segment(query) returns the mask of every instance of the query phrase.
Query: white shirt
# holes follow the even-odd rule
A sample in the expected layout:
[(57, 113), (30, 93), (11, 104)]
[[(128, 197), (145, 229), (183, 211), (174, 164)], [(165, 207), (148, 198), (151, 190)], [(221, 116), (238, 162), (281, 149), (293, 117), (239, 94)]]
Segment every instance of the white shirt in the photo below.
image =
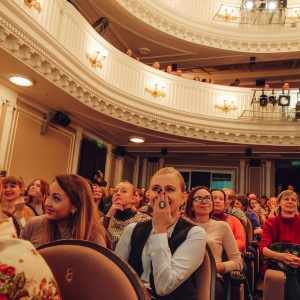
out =
[[(151, 270), (151, 260), (152, 262), (154, 281), (157, 294), (162, 296), (170, 293), (174, 290), (194, 272), (201, 264), (204, 258), (206, 243), (206, 233), (200, 226), (194, 226), (189, 231), (186, 239), (176, 250), (172, 257), (172, 255), (168, 243), (168, 235), (167, 233), (153, 234), (153, 227), (142, 252), (142, 258), (143, 272), (141, 276), (142, 282), (148, 287), (150, 286), (149, 277)], [(127, 261), (131, 250), (131, 236), (136, 223), (133, 223), (127, 226), (116, 247), (115, 252), (117, 254)], [(169, 228), (168, 232), (171, 235), (176, 224)]]

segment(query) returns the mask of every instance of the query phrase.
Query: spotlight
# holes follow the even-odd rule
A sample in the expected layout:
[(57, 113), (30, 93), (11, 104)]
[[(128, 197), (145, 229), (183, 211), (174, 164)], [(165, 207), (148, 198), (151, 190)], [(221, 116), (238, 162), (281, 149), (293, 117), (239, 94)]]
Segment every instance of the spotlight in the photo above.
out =
[(282, 91), (282, 95), (279, 96), (278, 103), (279, 106), (289, 106), (290, 104), (290, 96), (289, 94), (290, 90), (288, 90), (288, 94), (286, 96), (284, 93), (284, 88)]
[(254, 7), (254, 1), (250, 0), (245, 0), (244, 3), (244, 8), (247, 10), (252, 10)]
[(267, 5), (268, 10), (273, 10), (277, 8), (277, 1), (273, 0), (275, 1), (269, 1)]
[(268, 102), (268, 96), (264, 94), (264, 90), (262, 90), (262, 94), (259, 98), (260, 106), (262, 107), (266, 107)]
[(276, 95), (274, 94), (274, 90), (273, 88), (272, 93), (269, 97), (269, 102), (273, 104), (274, 106), (276, 104), (277, 100), (276, 99)]
[(167, 156), (168, 152), (168, 148), (162, 148), (161, 151), (162, 156)]

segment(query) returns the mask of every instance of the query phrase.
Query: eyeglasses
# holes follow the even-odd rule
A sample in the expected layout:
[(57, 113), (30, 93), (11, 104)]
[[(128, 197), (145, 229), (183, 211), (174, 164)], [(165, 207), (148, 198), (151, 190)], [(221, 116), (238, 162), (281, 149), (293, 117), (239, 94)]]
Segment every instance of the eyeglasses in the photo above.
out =
[(207, 202), (211, 202), (212, 200), (213, 199), (209, 196), (201, 197), (202, 196), (197, 196), (192, 199), (192, 200), (197, 202), (198, 203), (203, 203), (204, 201)]

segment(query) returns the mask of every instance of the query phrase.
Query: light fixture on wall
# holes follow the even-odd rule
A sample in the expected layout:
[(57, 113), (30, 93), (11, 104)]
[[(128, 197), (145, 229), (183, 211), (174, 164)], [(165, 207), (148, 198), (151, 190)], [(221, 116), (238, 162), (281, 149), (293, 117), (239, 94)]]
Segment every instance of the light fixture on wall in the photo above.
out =
[(225, 112), (227, 112), (231, 110), (236, 110), (237, 108), (237, 107), (234, 102), (235, 101), (230, 101), (230, 102), (226, 100), (223, 100), (221, 101), (216, 104), (215, 105), (216, 108), (220, 109)]
[(150, 93), (151, 93), (151, 95), (155, 97), (159, 97), (160, 96), (165, 97), (166, 95), (164, 91), (165, 87), (166, 87), (166, 83), (164, 82), (160, 83), (155, 83), (153, 88), (150, 88), (146, 87), (145, 90), (146, 91)]
[(11, 82), (17, 85), (22, 86), (28, 87), (34, 85), (34, 83), (35, 83), (33, 79), (27, 76), (18, 74), (12, 74), (14, 75), (10, 75), (9, 78), (10, 82)]
[(131, 142), (138, 143), (144, 143), (145, 142), (145, 138), (138, 136), (131, 136), (130, 139)]
[(102, 66), (102, 61), (107, 57), (108, 53), (106, 50), (97, 50), (92, 53), (87, 53), (87, 57), (90, 61), (93, 66), (98, 67), (101, 69), (102, 69), (103, 65)]
[(42, 10), (41, 6), (39, 2), (35, 0), (24, 0), (24, 2), (27, 6), (32, 7), (40, 12)]

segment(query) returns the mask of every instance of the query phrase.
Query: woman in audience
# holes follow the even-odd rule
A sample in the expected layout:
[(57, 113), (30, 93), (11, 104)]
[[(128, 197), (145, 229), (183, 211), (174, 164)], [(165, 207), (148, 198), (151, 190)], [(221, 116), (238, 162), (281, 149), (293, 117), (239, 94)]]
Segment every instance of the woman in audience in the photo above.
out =
[(103, 198), (106, 197), (106, 189), (103, 187), (96, 184), (91, 185), (93, 186), (94, 201), (97, 208), (99, 210), (102, 212), (103, 212), (104, 207)]
[(255, 213), (247, 210), (249, 205), (249, 201), (246, 195), (242, 194), (237, 194), (236, 197), (236, 201), (235, 203), (236, 207), (240, 209), (245, 212), (246, 215), (250, 220), (252, 224), (254, 233), (254, 237), (257, 242), (260, 238), (258, 235), (259, 235), (262, 233), (262, 229), (259, 224), (259, 222)]
[[(217, 197), (217, 191), (214, 192), (215, 196), (214, 196), (207, 187), (199, 186), (192, 190), (189, 194), (186, 209), (187, 216), (206, 231), (207, 237), (207, 242), (214, 256), (216, 263), (216, 267), (218, 274), (216, 285), (216, 300), (227, 299), (227, 288), (221, 274), (236, 270), (241, 270), (243, 265), (241, 256), (234, 237), (229, 225), (223, 222), (211, 219), (214, 209), (214, 202)], [(222, 261), (222, 256), (224, 250), (228, 259), (226, 261)]]
[(252, 198), (250, 199), (249, 200), (249, 208), (256, 212), (259, 216), (261, 224), (262, 229), (263, 228), (266, 218), (266, 212), (261, 206), (258, 199)]
[(1, 200), (2, 204), (1, 208), (11, 213), (17, 217), (22, 225), (24, 226), (27, 221), (32, 217), (35, 216), (33, 212), (29, 207), (25, 206), (25, 201), (22, 195), (25, 188), (24, 182), (22, 178), (14, 176), (9, 176), (2, 179), (3, 189), (2, 198)]
[(200, 81), (200, 78), (197, 76), (193, 78), (193, 80), (198, 81)]
[(135, 194), (135, 196), (132, 202), (132, 208), (135, 210), (139, 210), (142, 206), (143, 194), (140, 189), (136, 189)]
[(114, 193), (112, 199), (112, 205), (104, 218), (104, 225), (108, 232), (112, 241), (113, 246), (115, 247), (124, 230), (129, 224), (134, 223), (142, 222), (151, 219), (149, 215), (132, 209), (132, 202), (135, 197), (135, 188), (130, 182), (126, 181), (120, 181), (115, 188)]
[(156, 62), (153, 62), (152, 67), (159, 70), (160, 68), (160, 63), (158, 61), (154, 61)]
[(25, 202), (31, 205), (36, 211), (39, 215), (40, 215), (44, 214), (45, 210), (45, 208), (44, 203), (47, 197), (50, 188), (49, 183), (42, 179), (37, 179), (34, 181), (28, 186), (27, 191), (27, 197), (25, 197)]
[(173, 66), (169, 65), (165, 68), (165, 72), (170, 73), (171, 75), (172, 71), (172, 67)]
[[(49, 299), (60, 300), (61, 298), (57, 284), (49, 267), (44, 260), (38, 253), (32, 244), (27, 241), (16, 238), (17, 236), (13, 223), (12, 218), (7, 217), (0, 209), (0, 279), (0, 299)], [(2, 191), (2, 185), (0, 179), (0, 195)]]
[(108, 237), (106, 232), (102, 225), (94, 203), (94, 198), (91, 188), (86, 180), (80, 176), (75, 174), (63, 174), (55, 176), (55, 180), (50, 187), (50, 192), (45, 202), (46, 212), (44, 215), (33, 218), (27, 223), (21, 233), (20, 237), (30, 241), (33, 245), (37, 247), (46, 243), (60, 239), (82, 239), (92, 241), (103, 246), (110, 245)]
[(194, 271), (199, 267), (203, 260), (205, 251), (206, 239), (206, 235), (203, 229), (180, 217), (179, 209), (184, 200), (185, 183), (180, 173), (172, 167), (167, 167), (156, 172), (150, 181), (150, 202), (153, 209), (153, 221), (149, 221), (137, 224), (131, 224), (126, 228), (117, 245), (115, 252), (130, 263), (141, 278), (143, 282), (148, 288), (156, 299), (187, 299), (196, 300), (195, 274)]
[(222, 221), (226, 221), (231, 229), (236, 241), (236, 243), (240, 252), (243, 252), (245, 248), (246, 237), (245, 236), (245, 231), (241, 222), (239, 219), (233, 216), (224, 213), (224, 209), (225, 205), (226, 195), (224, 191), (219, 189), (213, 189), (211, 192), (213, 197), (214, 203), (214, 216)]
[(278, 215), (277, 198), (275, 197), (271, 197), (267, 202), (266, 208), (267, 218), (271, 218), (276, 216)]
[(285, 190), (279, 194), (277, 203), (279, 214), (275, 217), (266, 220), (259, 246), (259, 249), (266, 259), (272, 259), (283, 263), (294, 270), (294, 272), (286, 272), (286, 300), (300, 300), (300, 274), (299, 270), (300, 264), (300, 258), (295, 255), (286, 252), (284, 253), (280, 253), (270, 250), (269, 246), (274, 243), (284, 242), (285, 243), (300, 244), (300, 237), (299, 233), (300, 223), (300, 216), (297, 214), (298, 200), (297, 194), (293, 191), (289, 190)]

